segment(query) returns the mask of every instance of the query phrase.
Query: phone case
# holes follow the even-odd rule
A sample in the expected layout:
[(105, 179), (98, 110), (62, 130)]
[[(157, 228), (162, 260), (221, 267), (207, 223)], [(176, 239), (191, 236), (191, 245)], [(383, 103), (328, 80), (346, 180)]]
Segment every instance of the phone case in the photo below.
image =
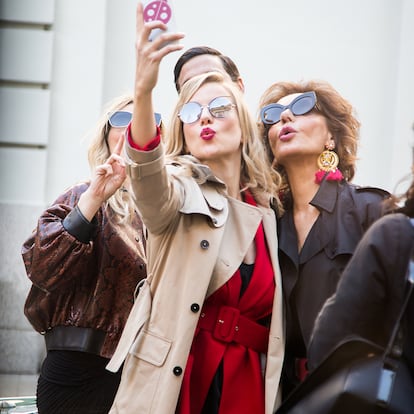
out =
[[(162, 21), (163, 23), (168, 25), (167, 31), (175, 31), (175, 22), (173, 10), (172, 5), (172, 0), (158, 0), (148, 1), (148, 0), (143, 2), (143, 11), (144, 21), (148, 22), (156, 20)], [(150, 41), (154, 40), (165, 31), (159, 29), (155, 29), (151, 31), (149, 39)]]

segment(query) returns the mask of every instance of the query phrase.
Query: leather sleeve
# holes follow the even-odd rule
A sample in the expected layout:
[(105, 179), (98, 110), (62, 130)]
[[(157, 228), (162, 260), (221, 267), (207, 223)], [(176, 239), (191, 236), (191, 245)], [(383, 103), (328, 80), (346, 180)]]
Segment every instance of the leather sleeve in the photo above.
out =
[(310, 369), (315, 368), (328, 354), (332, 349), (344, 339), (357, 335), (378, 343), (383, 347), (386, 343), (402, 298), (404, 290), (405, 278), (414, 238), (414, 230), (407, 217), (401, 214), (393, 214), (381, 218), (372, 225), (361, 240), (353, 256), (344, 270), (336, 292), (325, 304), (316, 320), (308, 352), (308, 364)]
[[(21, 251), (27, 274), (33, 284), (44, 291), (51, 291), (66, 283), (72, 278), (78, 278), (89, 271), (92, 262), (93, 246), (89, 241), (92, 235), (91, 230), (94, 224), (88, 224), (82, 221), (75, 209), (80, 196), (86, 189), (88, 185), (79, 185), (71, 188), (60, 196), (55, 202), (42, 213), (38, 220), (36, 228), (30, 236), (23, 244)], [(69, 220), (65, 219), (70, 216)]]
[(66, 230), (80, 241), (84, 243), (88, 243), (91, 239), (94, 230), (96, 229), (97, 223), (96, 217), (93, 218), (95, 219), (91, 222), (88, 221), (81, 212), (77, 205), (76, 205), (74, 209), (65, 217), (62, 223), (63, 226)]

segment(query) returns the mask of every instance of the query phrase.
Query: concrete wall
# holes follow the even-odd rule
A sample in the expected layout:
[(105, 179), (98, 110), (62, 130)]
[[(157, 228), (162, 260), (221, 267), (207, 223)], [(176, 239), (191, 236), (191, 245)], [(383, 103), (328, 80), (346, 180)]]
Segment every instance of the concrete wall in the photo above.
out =
[(16, 1), (2, 0), (0, 4), (0, 100), (1, 104), (0, 119), (1, 130), (0, 139), (0, 313), (0, 396), (33, 394), (37, 376), (44, 353), (44, 345), (43, 338), (33, 330), (23, 314), (23, 306), (30, 284), (25, 274), (20, 252), (22, 242), (30, 233), (45, 203), (45, 178), (48, 172), (46, 162), (49, 137), (50, 103), (52, 74), (53, 46), (54, 0), (22, 0)]
[[(133, 88), (135, 0), (0, 0), (0, 158), (0, 396), (24, 392), (8, 386), (13, 375), (24, 374), (36, 376), (43, 353), (43, 339), (32, 330), (23, 316), (22, 307), (30, 284), (26, 277), (20, 255), (21, 244), (30, 233), (41, 210), (69, 185), (90, 175), (86, 156), (87, 142), (83, 139), (97, 119), (106, 100)], [(414, 24), (414, 2), (410, 0), (324, 0), (279, 2), (274, 0), (263, 0), (256, 4), (234, 0), (212, 0), (201, 8), (198, 2), (174, 0), (178, 28), (187, 35), (183, 42), (185, 48), (204, 44), (218, 48), (233, 58), (241, 70), (246, 86), (246, 98), (254, 113), (260, 95), (269, 84), (278, 80), (297, 80), (303, 78), (321, 78), (329, 81), (354, 104), (363, 125), (360, 158), (355, 182), (380, 186), (392, 191), (396, 182), (411, 169), (414, 113), (411, 98), (414, 94)], [(176, 97), (171, 70), (179, 54), (175, 53), (163, 62), (155, 99), (156, 108), (167, 120)]]

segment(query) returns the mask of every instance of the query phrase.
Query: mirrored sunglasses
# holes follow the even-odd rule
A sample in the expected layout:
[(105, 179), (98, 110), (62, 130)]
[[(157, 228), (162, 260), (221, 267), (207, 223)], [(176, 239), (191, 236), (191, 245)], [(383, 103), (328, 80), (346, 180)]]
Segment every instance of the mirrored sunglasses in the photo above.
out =
[(262, 122), (266, 125), (271, 125), (275, 124), (279, 122), (281, 118), (281, 114), (288, 108), (294, 115), (303, 115), (311, 111), (315, 107), (316, 103), (316, 95), (314, 91), (310, 91), (302, 94), (293, 99), (290, 104), (285, 106), (277, 103), (274, 103), (267, 105), (260, 110), (260, 115)]
[(189, 102), (184, 104), (181, 109), (178, 115), (182, 122), (188, 124), (193, 123), (200, 119), (203, 109), (203, 108), (207, 108), (210, 114), (215, 118), (224, 118), (229, 111), (236, 106), (229, 97), (223, 96), (214, 98), (208, 105), (201, 105), (196, 102)]
[[(132, 117), (132, 113), (127, 111), (116, 111), (114, 112), (109, 114), (108, 122), (111, 127), (120, 128), (126, 128), (131, 121)], [(154, 115), (157, 126), (160, 126), (161, 122), (161, 114), (157, 113), (154, 113)]]

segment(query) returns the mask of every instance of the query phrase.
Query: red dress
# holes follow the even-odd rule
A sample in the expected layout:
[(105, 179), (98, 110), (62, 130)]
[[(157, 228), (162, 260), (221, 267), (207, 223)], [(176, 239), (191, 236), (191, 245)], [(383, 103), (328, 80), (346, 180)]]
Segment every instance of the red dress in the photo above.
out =
[[(260, 358), (260, 353), (267, 353), (269, 329), (257, 322), (271, 315), (275, 287), (273, 270), (265, 240), (262, 224), (259, 225), (255, 238), (256, 256), (253, 273), (246, 289), (241, 295), (242, 280), (238, 269), (229, 281), (207, 299), (203, 306), (187, 363), (176, 414), (201, 414), (212, 382), (220, 366), (222, 376), (222, 386), (220, 392), (219, 414), (228, 414), (237, 412), (238, 414), (265, 413), (264, 382)], [(253, 198), (246, 194), (246, 202), (255, 205)]]

